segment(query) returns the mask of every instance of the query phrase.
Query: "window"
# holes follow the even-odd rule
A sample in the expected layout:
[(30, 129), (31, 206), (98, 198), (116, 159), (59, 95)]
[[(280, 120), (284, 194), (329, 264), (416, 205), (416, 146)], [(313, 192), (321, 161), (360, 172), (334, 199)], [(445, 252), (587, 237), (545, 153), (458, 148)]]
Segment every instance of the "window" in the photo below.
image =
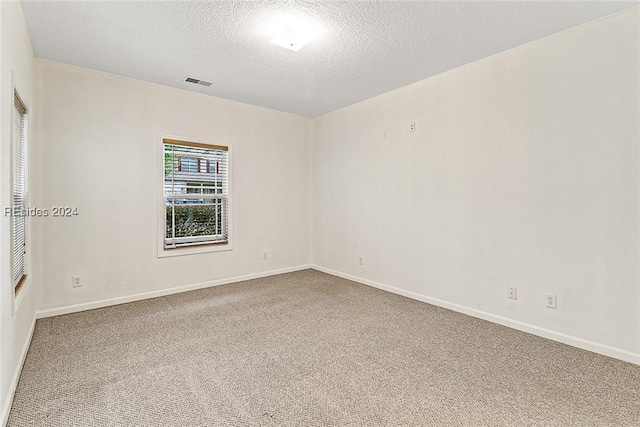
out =
[(199, 162), (197, 158), (191, 157), (181, 157), (179, 163), (179, 171), (184, 172), (198, 172), (198, 166)]
[(12, 176), (12, 198), (11, 235), (12, 257), (12, 282), (16, 293), (26, 278), (26, 253), (27, 249), (26, 234), (27, 189), (27, 111), (18, 94), (14, 90), (13, 131), (13, 153)]
[(167, 139), (163, 139), (164, 167), (164, 200), (165, 220), (164, 249), (170, 249), (211, 244), (227, 244), (229, 232), (229, 212), (228, 147)]

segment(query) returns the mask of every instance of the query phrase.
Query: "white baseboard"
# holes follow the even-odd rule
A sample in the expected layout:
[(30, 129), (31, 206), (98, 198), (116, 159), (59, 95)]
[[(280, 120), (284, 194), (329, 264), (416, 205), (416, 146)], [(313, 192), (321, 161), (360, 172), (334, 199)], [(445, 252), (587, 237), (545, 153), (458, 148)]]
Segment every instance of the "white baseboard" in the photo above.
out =
[(32, 339), (35, 327), (36, 317), (34, 316), (31, 326), (29, 335), (22, 349), (19, 362), (15, 370), (9, 387), (9, 391), (3, 403), (1, 412), (0, 413), (0, 426), (6, 426), (12, 405), (13, 400), (18, 383), (22, 370)]
[(631, 352), (544, 328), (539, 327), (465, 306), (434, 298), (414, 292), (405, 290), (370, 280), (337, 271), (317, 265), (312, 265), (313, 269), (336, 276), (410, 298), (485, 320), (521, 331), (579, 348), (635, 364), (640, 365), (640, 354)]
[(159, 297), (200, 289), (243, 281), (276, 275), (312, 268), (310, 264), (296, 266), (278, 269), (210, 281), (147, 292), (83, 303), (59, 307), (50, 308), (36, 311), (36, 318), (40, 319), (43, 318), (67, 314), (100, 308), (147, 299)]
[(43, 318), (83, 311), (147, 299), (215, 286), (291, 272), (312, 268), (326, 273), (434, 305), (458, 312), (562, 343), (586, 350), (632, 363), (640, 365), (640, 354), (602, 344), (559, 332), (536, 326), (497, 315), (454, 303), (434, 298), (428, 296), (337, 271), (314, 264), (303, 265), (256, 273), (160, 290), (107, 299), (91, 302), (40, 310), (36, 312), (36, 318)]

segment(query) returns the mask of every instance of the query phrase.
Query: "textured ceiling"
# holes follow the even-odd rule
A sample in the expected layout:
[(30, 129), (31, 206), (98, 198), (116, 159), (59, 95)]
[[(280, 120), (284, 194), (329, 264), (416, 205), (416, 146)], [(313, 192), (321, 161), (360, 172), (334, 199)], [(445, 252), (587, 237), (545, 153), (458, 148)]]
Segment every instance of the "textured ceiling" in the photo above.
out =
[[(307, 116), (315, 116), (359, 101), (525, 43), (634, 6), (637, 2), (525, 2), (521, 1), (429, 2), (302, 1), (188, 2), (177, 1), (153, 2), (97, 2), (23, 1), (22, 5), (37, 57)], [(283, 13), (303, 16), (323, 26), (324, 35), (298, 52), (293, 52), (269, 43), (270, 38), (263, 28)], [(214, 83), (208, 88), (183, 82), (186, 75)]]

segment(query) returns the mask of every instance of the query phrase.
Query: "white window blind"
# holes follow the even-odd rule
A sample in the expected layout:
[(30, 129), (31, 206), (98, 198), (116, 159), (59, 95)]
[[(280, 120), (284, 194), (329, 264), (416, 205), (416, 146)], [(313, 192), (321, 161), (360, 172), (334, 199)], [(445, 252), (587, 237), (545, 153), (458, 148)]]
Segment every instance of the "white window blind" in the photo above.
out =
[(14, 91), (13, 132), (13, 159), (12, 182), (12, 206), (13, 214), (11, 218), (12, 267), (12, 276), (13, 284), (15, 291), (21, 285), (26, 275), (26, 217), (24, 213), (27, 209), (27, 111), (18, 94)]
[(164, 139), (164, 193), (166, 220), (164, 249), (172, 249), (187, 246), (228, 243), (229, 188), (228, 175), (228, 147)]

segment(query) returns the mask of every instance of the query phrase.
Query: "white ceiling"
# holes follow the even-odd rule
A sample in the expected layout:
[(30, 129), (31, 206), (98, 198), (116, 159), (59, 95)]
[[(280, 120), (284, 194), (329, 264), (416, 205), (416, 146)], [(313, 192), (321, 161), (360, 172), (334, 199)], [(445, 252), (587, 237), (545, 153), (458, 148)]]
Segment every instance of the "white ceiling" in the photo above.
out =
[[(316, 116), (528, 42), (634, 6), (638, 2), (525, 2), (521, 1), (427, 2), (304, 1), (186, 2), (97, 2), (23, 1), (22, 5), (37, 57), (307, 116)], [(325, 35), (296, 53), (269, 43), (270, 38), (262, 28), (281, 13), (297, 13), (321, 24), (325, 29)], [(183, 82), (186, 75), (214, 83), (208, 88)]]

